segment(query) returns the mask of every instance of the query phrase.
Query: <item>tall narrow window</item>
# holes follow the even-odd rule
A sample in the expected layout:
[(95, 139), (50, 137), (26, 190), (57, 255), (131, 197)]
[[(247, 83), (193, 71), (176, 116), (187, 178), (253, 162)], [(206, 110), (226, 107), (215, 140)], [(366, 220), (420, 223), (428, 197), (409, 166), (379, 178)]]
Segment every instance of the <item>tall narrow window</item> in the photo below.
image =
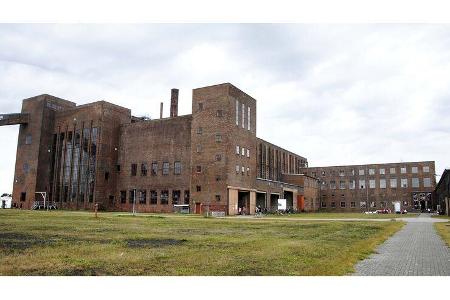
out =
[(246, 104), (242, 103), (242, 128), (245, 128), (245, 105)]
[(141, 166), (141, 176), (147, 176), (147, 163), (142, 163)]
[(132, 165), (131, 163), (131, 176), (136, 176), (137, 170), (137, 164), (133, 163)]
[(157, 175), (158, 167), (158, 163), (156, 162), (152, 162), (152, 167), (151, 171), (153, 176)]
[(169, 173), (169, 162), (163, 162), (163, 169), (162, 174), (164, 175), (168, 175)]
[(239, 125), (239, 102), (240, 101), (236, 100), (236, 125)]
[(248, 129), (249, 131), (251, 127), (250, 126), (250, 116), (251, 110), (249, 106), (248, 108), (247, 119)]
[(181, 174), (181, 162), (179, 161), (175, 161), (174, 166), (174, 174), (178, 175)]

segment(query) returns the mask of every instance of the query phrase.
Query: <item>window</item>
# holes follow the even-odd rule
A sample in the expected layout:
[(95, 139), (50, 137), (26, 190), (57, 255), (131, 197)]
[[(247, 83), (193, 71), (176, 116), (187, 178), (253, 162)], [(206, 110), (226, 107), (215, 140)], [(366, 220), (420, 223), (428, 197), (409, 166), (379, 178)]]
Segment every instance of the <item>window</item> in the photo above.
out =
[(135, 190), (129, 190), (129, 203), (133, 203), (135, 198), (134, 199), (135, 195)]
[(342, 201), (340, 203), (340, 207), (343, 208), (347, 207), (346, 206), (346, 202)]
[(156, 205), (157, 203), (157, 191), (153, 190), (150, 190), (150, 204)]
[(251, 175), (250, 174), (250, 169), (251, 168), (247, 167), (247, 176)]
[(385, 189), (386, 187), (386, 179), (380, 179), (380, 189)]
[(248, 107), (247, 116), (247, 125), (248, 123), (247, 129), (250, 130), (250, 109), (251, 111), (250, 107)]
[(316, 172), (312, 172), (312, 177), (317, 177), (316, 174)]
[(419, 186), (419, 178), (412, 178), (411, 186), (414, 188), (418, 188)]
[(360, 169), (359, 172), (360, 177), (361, 176), (364, 175), (364, 169)]
[(220, 202), (221, 200), (221, 196), (219, 195), (215, 195), (215, 198), (216, 202)]
[(429, 166), (423, 166), (423, 171), (424, 173), (428, 173), (430, 170)]
[(109, 177), (109, 172), (105, 172), (104, 175), (105, 182), (106, 181), (108, 181)]
[(22, 202), (26, 201), (26, 192), (21, 192), (20, 199), (21, 203)]
[(424, 178), (423, 181), (424, 187), (431, 187), (431, 179), (429, 178)]
[(350, 205), (351, 203), (351, 208), (355, 208), (356, 206), (356, 202), (351, 202)]
[(377, 202), (373, 201), (371, 202), (370, 203), (370, 207), (372, 208), (376, 208), (376, 203)]
[(174, 174), (177, 175), (181, 174), (181, 162), (179, 161), (175, 161), (174, 164)]
[(197, 173), (201, 173), (202, 169), (200, 165), (197, 165), (196, 167), (196, 171)]
[(349, 183), (349, 189), (355, 189), (355, 180), (350, 180)]
[(325, 190), (327, 185), (326, 181), (322, 181), (321, 186), (321, 190)]
[(375, 173), (375, 169), (369, 169), (369, 175), (374, 175)]
[(168, 203), (169, 194), (168, 190), (162, 190), (161, 192), (160, 199), (161, 205), (167, 205)]
[(387, 207), (386, 206), (386, 203), (383, 201), (380, 202), (380, 207), (383, 208)]
[(345, 189), (345, 181), (343, 181), (341, 180), (339, 184), (340, 189)]
[(220, 175), (216, 175), (216, 181), (221, 181), (221, 176)]
[(142, 163), (141, 166), (141, 176), (147, 176), (147, 163)]
[(251, 150), (247, 149), (247, 156), (249, 159), (250, 155), (250, 151)]
[(157, 175), (158, 169), (158, 163), (156, 162), (152, 162), (152, 167), (151, 171), (153, 176)]
[(344, 175), (345, 177), (345, 171), (344, 170), (340, 170), (339, 172), (339, 176), (343, 177)]
[(131, 164), (131, 176), (136, 176), (137, 172), (137, 164)]
[(369, 188), (374, 189), (375, 187), (375, 180), (374, 179), (370, 179), (369, 182)]
[(411, 170), (412, 173), (418, 173), (418, 167), (412, 167)]
[(243, 146), (241, 149), (241, 155), (244, 156), (245, 156), (245, 149)]
[(25, 139), (25, 143), (26, 145), (30, 145), (32, 142), (32, 137), (29, 133), (28, 135), (26, 135)]
[(199, 192), (201, 192), (201, 186), (199, 185), (196, 186), (196, 191)]
[(366, 208), (366, 202), (364, 201), (360, 201), (360, 208)]
[(239, 155), (240, 153), (240, 146), (236, 146), (236, 154)]
[(246, 104), (242, 103), (242, 128), (245, 128), (245, 105)]
[(126, 191), (122, 190), (121, 192), (120, 190), (120, 200), (122, 204), (126, 203)]
[(239, 173), (240, 169), (239, 164), (238, 166), (237, 164), (235, 169), (237, 174)]
[(216, 112), (216, 116), (219, 117), (223, 117), (223, 110), (217, 110)]
[(321, 172), (322, 176), (326, 176), (326, 172), (324, 171)]
[(336, 182), (333, 180), (331, 180), (330, 183), (330, 189), (336, 189)]
[(28, 163), (24, 163), (23, 166), (23, 170), (25, 174), (28, 174), (29, 170), (29, 164)]
[(184, 204), (189, 204), (190, 200), (190, 192), (189, 190), (185, 190), (184, 193)]
[(245, 173), (245, 167), (243, 166), (242, 165), (241, 170), (242, 175), (246, 174)]
[(219, 143), (220, 142), (222, 141), (222, 135), (218, 133), (216, 133), (215, 137), (215, 141)]
[(406, 173), (406, 167), (401, 167), (401, 173), (404, 174)]
[(120, 164), (117, 164), (116, 167), (116, 171), (119, 172), (121, 171), (121, 167)]
[(146, 190), (140, 190), (139, 195), (139, 204), (146, 204)]
[(365, 180), (359, 180), (359, 188), (361, 189), (365, 189), (366, 188), (365, 185)]
[(390, 187), (393, 188), (397, 188), (397, 179), (395, 178), (391, 178), (390, 181)]
[(336, 208), (336, 204), (333, 200), (333, 202), (331, 202), (331, 208)]
[(396, 173), (396, 169), (394, 168), (390, 168), (390, 174), (395, 174)]
[(169, 162), (163, 162), (163, 167), (162, 174), (164, 175), (168, 175), (169, 173)]
[(222, 159), (222, 155), (220, 154), (216, 154), (215, 157), (215, 161), (221, 161)]
[(321, 203), (321, 207), (323, 208), (327, 208), (325, 207), (327, 206), (325, 201), (322, 201)]
[(385, 175), (385, 169), (384, 168), (380, 168), (379, 170), (379, 174), (381, 175)]
[(202, 146), (201, 145), (197, 145), (196, 147), (196, 151), (197, 153), (201, 153), (202, 151)]
[(202, 127), (198, 127), (197, 130), (197, 134), (201, 135), (203, 132), (203, 128)]
[(236, 125), (239, 125), (239, 102), (240, 101), (236, 100)]
[(403, 188), (407, 188), (408, 187), (408, 183), (406, 178), (402, 178), (401, 181), (401, 187)]
[(203, 104), (204, 103), (200, 102), (198, 104), (198, 112), (202, 111), (203, 109)]
[(172, 193), (172, 204), (178, 204), (179, 202), (180, 197), (181, 193), (181, 191), (179, 190), (173, 190)]

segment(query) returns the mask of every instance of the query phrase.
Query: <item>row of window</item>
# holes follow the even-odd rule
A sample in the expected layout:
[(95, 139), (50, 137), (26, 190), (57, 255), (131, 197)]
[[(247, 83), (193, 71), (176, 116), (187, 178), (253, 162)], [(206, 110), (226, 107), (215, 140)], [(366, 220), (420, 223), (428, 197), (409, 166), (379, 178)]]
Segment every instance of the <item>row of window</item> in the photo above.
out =
[[(389, 202), (381, 201), (378, 207), (383, 208), (390, 208), (387, 206)], [(367, 206), (366, 201), (360, 201), (359, 203), (359, 207), (362, 208), (366, 208)], [(348, 203), (344, 201), (340, 201), (340, 208), (346, 208)], [(370, 204), (370, 208), (377, 208), (377, 202), (373, 201), (368, 204)], [(336, 202), (333, 201), (329, 203), (331, 208), (336, 208)], [(356, 208), (356, 202), (353, 201), (349, 203), (351, 208)], [(322, 209), (327, 207), (327, 202), (323, 201), (322, 200), (321, 205)], [(403, 206), (408, 206), (408, 201), (403, 201)], [(394, 204), (394, 202), (392, 202), (392, 207)]]
[(242, 128), (245, 128), (246, 122), (247, 124), (247, 130), (250, 130), (251, 128), (250, 123), (250, 119), (251, 109), (248, 105), (247, 110), (247, 120), (245, 120), (245, 114), (246, 112), (244, 103), (242, 103), (242, 107), (240, 104), (240, 103), (237, 99), (236, 102), (236, 125), (239, 126), (239, 120), (240, 112), (239, 114), (240, 108), (241, 107), (243, 108), (241, 110), (242, 119), (241, 122)]
[[(162, 175), (169, 175), (170, 166), (170, 162), (163, 162), (162, 165), (161, 171)], [(181, 174), (181, 170), (182, 166), (180, 161), (175, 161), (173, 167), (173, 171), (175, 175), (177, 175)], [(151, 175), (156, 176), (158, 173), (159, 169), (158, 162), (152, 162), (151, 165)], [(140, 175), (143, 176), (147, 176), (148, 172), (148, 167), (147, 163), (141, 163), (140, 168)], [(139, 166), (135, 163), (131, 163), (131, 176), (137, 176), (137, 166)], [(120, 165), (117, 165), (117, 171), (120, 172)]]
[(248, 177), (250, 174), (250, 168), (248, 167), (236, 165), (236, 174), (242, 173), (241, 174), (241, 175), (245, 175), (245, 171), (246, 172)]
[(250, 155), (250, 150), (247, 148), (246, 150), (245, 147), (240, 147), (238, 144), (236, 147), (236, 154), (238, 155), (247, 156), (249, 159)]
[[(147, 198), (149, 199), (148, 203), (154, 205), (158, 204), (165, 205), (169, 205), (169, 190), (161, 190), (159, 194), (159, 204), (158, 201), (158, 190), (149, 190), (149, 198), (147, 195), (147, 190), (144, 189), (128, 190), (128, 199), (129, 203), (147, 204)], [(173, 190), (171, 196), (171, 204), (181, 204), (181, 190)], [(127, 202), (127, 191), (123, 190), (120, 193), (120, 202), (123, 204)], [(183, 204), (189, 204), (190, 198), (190, 194), (189, 190), (185, 190), (184, 195)]]
[[(356, 180), (349, 180), (347, 186), (347, 181), (341, 180), (339, 183), (339, 189), (355, 189)], [(411, 187), (416, 188), (420, 188), (420, 182), (419, 178), (411, 178)], [(389, 181), (390, 188), (398, 188), (397, 184), (398, 182), (397, 178), (390, 178)], [(378, 186), (381, 189), (385, 189), (387, 186), (387, 179), (379, 179)], [(404, 188), (408, 188), (408, 179), (403, 177), (400, 181), (400, 187)], [(431, 187), (431, 178), (423, 178), (423, 187)], [(358, 189), (366, 189), (366, 182), (364, 179), (358, 181)], [(375, 189), (377, 185), (377, 180), (373, 179), (369, 179), (369, 188)], [(329, 189), (338, 189), (337, 184), (335, 180), (331, 180), (329, 183)], [(327, 188), (327, 185), (326, 181), (322, 181), (321, 189), (323, 190)]]
[[(386, 173), (387, 169), (383, 168), (379, 168), (378, 170), (378, 174), (383, 175), (387, 174)], [(373, 168), (369, 168), (368, 170), (368, 174), (371, 175), (375, 175), (377, 170)], [(428, 173), (431, 171), (430, 170), (429, 166), (423, 166), (422, 169), (423, 173)], [(412, 168), (411, 166), (411, 173), (416, 174), (418, 173), (418, 168), (417, 166), (413, 166)], [(397, 170), (395, 167), (391, 167), (390, 169), (389, 167), (389, 173), (392, 174), (397, 174)], [(406, 174), (407, 172), (407, 167), (406, 166), (400, 168), (400, 173), (402, 174)], [(365, 169), (359, 169), (358, 171), (358, 175), (363, 176), (365, 175)], [(344, 177), (342, 176), (346, 176), (346, 174), (345, 170), (339, 170), (339, 176)], [(352, 169), (348, 175), (352, 175), (353, 177), (356, 173), (356, 169)], [(331, 169), (330, 174), (332, 176), (336, 176), (336, 171)], [(326, 171), (321, 171), (321, 176), (326, 176)], [(313, 177), (317, 177), (317, 172), (313, 172), (311, 173)]]

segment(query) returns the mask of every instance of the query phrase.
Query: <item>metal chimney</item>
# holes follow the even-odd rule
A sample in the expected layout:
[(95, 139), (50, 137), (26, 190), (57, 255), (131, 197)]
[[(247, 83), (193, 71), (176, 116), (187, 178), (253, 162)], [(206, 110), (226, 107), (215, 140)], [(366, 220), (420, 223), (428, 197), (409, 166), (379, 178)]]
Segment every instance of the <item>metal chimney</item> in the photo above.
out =
[(163, 117), (163, 102), (161, 102), (160, 105), (160, 119), (164, 118)]

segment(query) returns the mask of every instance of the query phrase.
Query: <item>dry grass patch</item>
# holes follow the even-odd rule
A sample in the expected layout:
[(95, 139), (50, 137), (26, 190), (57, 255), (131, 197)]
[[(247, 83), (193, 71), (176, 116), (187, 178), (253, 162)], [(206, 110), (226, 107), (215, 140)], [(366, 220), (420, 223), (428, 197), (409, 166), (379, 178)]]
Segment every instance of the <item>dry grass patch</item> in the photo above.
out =
[(56, 211), (52, 212), (1, 210), (0, 215), (0, 227), (3, 231), (0, 240), (0, 275), (344, 275), (352, 272), (355, 263), (371, 254), (375, 247), (402, 227), (403, 222), (325, 222), (319, 221), (290, 222), (286, 220), (242, 219), (221, 219), (194, 217), (136, 217), (102, 212), (96, 220), (91, 213)]

